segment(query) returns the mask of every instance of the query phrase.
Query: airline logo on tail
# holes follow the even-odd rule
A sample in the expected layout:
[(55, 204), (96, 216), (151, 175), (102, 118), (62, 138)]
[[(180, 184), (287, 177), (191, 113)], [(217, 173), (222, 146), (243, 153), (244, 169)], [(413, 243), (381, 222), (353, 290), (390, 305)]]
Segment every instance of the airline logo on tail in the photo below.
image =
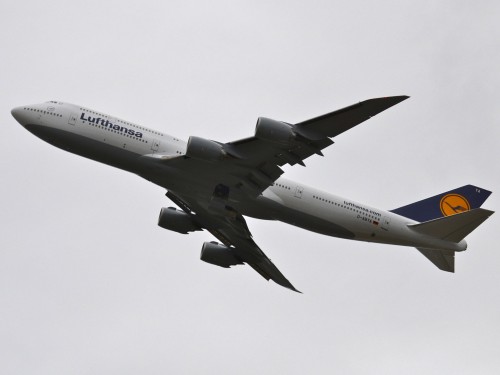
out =
[(440, 207), (441, 211), (444, 216), (448, 216), (468, 211), (470, 210), (470, 205), (467, 199), (461, 195), (457, 194), (448, 194), (443, 197), (440, 202)]
[(466, 212), (480, 207), (492, 192), (472, 185), (466, 185), (411, 204), (392, 210), (392, 212), (419, 222), (424, 222), (436, 219)]

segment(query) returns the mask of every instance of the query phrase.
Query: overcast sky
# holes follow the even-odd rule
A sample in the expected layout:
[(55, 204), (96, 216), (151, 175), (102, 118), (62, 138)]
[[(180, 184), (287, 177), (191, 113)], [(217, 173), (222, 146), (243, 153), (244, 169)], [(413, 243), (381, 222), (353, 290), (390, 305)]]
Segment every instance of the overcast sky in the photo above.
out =
[(288, 167), (284, 176), (375, 207), (390, 209), (469, 183), (494, 191), (483, 207), (496, 210), (499, 204), (500, 3), (496, 1), (140, 1), (30, 1), (4, 1), (0, 15), (0, 118), (3, 132), (0, 138), (1, 203), (0, 248), (0, 373), (5, 374), (457, 374), (497, 374), (500, 370), (500, 252), (498, 241), (499, 215), (494, 215), (468, 237), (469, 250), (456, 256), (456, 274), (442, 273), (414, 249), (348, 241), (315, 234), (282, 223), (247, 220), (256, 241), (303, 296), (266, 281), (247, 265), (227, 270), (199, 261), (202, 242), (214, 240), (207, 231), (186, 236), (164, 230), (155, 225), (160, 208), (171, 205), (162, 189), (134, 175), (58, 150), (27, 132), (9, 115), (12, 107), (54, 99), (79, 104), (183, 138), (196, 135), (226, 142), (252, 135), (259, 115), (296, 123), (371, 97), (409, 94), (411, 98), (338, 137), (322, 158), (315, 155), (306, 161), (307, 167)]

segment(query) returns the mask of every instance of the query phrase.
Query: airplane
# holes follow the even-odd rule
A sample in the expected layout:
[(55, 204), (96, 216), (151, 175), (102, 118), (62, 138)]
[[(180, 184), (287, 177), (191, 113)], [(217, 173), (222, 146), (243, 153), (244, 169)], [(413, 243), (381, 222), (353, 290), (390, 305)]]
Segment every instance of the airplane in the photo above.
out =
[(393, 96), (366, 100), (321, 116), (294, 124), (263, 117), (257, 119), (254, 136), (226, 143), (192, 136), (186, 142), (166, 134), (81, 106), (55, 101), (17, 107), (11, 110), (12, 115), (24, 128), (48, 143), (67, 151), (135, 174), (166, 189), (166, 195), (177, 207), (161, 208), (158, 223), (159, 227), (184, 234), (205, 229), (221, 242), (212, 241), (203, 243), (200, 257), (203, 261), (225, 268), (246, 263), (265, 278), (294, 291), (299, 292), (255, 243), (244, 216), (267, 220), (278, 220), (319, 234), (353, 240), (414, 247), (441, 270), (451, 272), (455, 271), (455, 253), (466, 250), (467, 244), (464, 238), (495, 212), (480, 207), (492, 192), (472, 185), (466, 185), (396, 209), (384, 210), (331, 194), (282, 177), (284, 164), (305, 166), (304, 160), (313, 155), (323, 156), (322, 150), (333, 144), (333, 138), (408, 98), (408, 96)]

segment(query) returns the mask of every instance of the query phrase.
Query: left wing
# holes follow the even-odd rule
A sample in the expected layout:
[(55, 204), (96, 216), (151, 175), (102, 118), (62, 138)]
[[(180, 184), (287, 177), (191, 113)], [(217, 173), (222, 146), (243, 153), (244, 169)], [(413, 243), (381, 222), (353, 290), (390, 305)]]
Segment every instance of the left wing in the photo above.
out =
[(248, 264), (262, 276), (267, 280), (271, 279), (278, 284), (292, 290), (300, 293), (284, 276), (258, 246), (253, 240), (252, 236), (242, 215), (233, 210), (226, 208), (218, 212), (210, 212), (198, 204), (189, 205), (180, 197), (169, 191), (166, 195), (184, 211), (191, 216), (192, 220), (202, 228), (206, 229), (211, 233), (233, 252), (237, 259)]
[(361, 123), (381, 112), (408, 98), (408, 96), (394, 96), (366, 100), (333, 112), (294, 125), (261, 117), (257, 122), (254, 136), (225, 144), (196, 137), (190, 137), (185, 155), (174, 157), (170, 155), (147, 155), (162, 162), (169, 167), (181, 169), (186, 174), (199, 177), (207, 185), (211, 186), (211, 193), (218, 184), (228, 187), (234, 199), (257, 197), (277, 180), (285, 172), (280, 168), (286, 164), (305, 166), (304, 160), (314, 154), (322, 156), (322, 150), (335, 142), (330, 139)]

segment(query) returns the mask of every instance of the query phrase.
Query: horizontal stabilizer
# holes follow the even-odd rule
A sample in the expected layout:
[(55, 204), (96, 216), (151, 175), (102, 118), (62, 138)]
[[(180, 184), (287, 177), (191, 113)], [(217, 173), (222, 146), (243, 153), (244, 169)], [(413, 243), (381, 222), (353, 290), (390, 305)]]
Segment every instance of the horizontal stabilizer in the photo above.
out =
[(428, 221), (423, 223), (407, 225), (409, 228), (425, 235), (440, 239), (458, 243), (462, 240), (495, 212), (481, 208), (477, 208), (469, 211)]
[(424, 248), (416, 248), (420, 252), (435, 265), (441, 270), (453, 273), (455, 268), (455, 252), (453, 251), (428, 249)]

